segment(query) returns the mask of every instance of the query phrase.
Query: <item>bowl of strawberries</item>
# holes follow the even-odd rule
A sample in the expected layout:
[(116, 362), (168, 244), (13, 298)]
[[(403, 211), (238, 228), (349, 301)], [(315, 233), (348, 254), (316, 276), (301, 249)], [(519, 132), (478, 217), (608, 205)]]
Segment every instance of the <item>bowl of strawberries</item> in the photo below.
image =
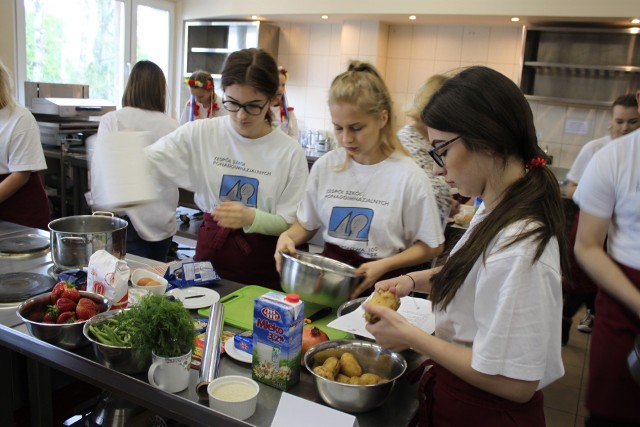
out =
[(65, 349), (76, 349), (89, 343), (83, 333), (83, 326), (87, 320), (100, 313), (107, 311), (111, 308), (111, 301), (102, 295), (86, 291), (80, 291), (74, 286), (66, 282), (58, 282), (50, 292), (44, 293), (31, 298), (22, 303), (17, 310), (18, 317), (26, 324), (28, 332), (33, 336), (41, 340)]

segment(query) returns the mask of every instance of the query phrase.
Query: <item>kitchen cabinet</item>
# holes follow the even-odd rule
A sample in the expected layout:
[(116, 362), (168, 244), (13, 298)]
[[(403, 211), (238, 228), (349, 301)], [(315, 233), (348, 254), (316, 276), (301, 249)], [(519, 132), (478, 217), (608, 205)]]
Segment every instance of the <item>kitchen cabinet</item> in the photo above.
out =
[(597, 28), (532, 27), (527, 29), (521, 83), (521, 88), (529, 100), (540, 101), (559, 101), (572, 104), (607, 107), (620, 95), (635, 92), (640, 85), (640, 41), (637, 33), (633, 29)]
[(219, 78), (225, 61), (229, 54), (240, 49), (251, 48), (262, 48), (271, 54), (276, 59), (278, 55), (278, 45), (279, 27), (274, 25), (258, 21), (240, 21), (236, 22), (214, 21), (185, 21), (184, 70), (184, 77), (188, 77), (196, 70), (205, 70), (210, 72), (214, 78)]

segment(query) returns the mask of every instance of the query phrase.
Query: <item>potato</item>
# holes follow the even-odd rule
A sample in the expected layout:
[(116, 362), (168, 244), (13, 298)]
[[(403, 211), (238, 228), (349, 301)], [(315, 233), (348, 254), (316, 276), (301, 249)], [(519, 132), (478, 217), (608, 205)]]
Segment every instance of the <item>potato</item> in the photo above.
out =
[(360, 379), (360, 377), (353, 376), (355, 377), (349, 377), (349, 384), (355, 385), (359, 385), (361, 384)]
[[(367, 302), (367, 304), (384, 306), (389, 308), (393, 310), (397, 310), (400, 305), (400, 300), (395, 293), (389, 291), (385, 291), (378, 289)], [(365, 312), (364, 316), (366, 321), (373, 324), (379, 321), (381, 319), (377, 316), (371, 315)]]
[(339, 374), (341, 367), (340, 369), (340, 364), (339, 360), (335, 357), (330, 357), (325, 360), (325, 361), (322, 366), (326, 370), (331, 373), (334, 378)]
[(147, 277), (142, 277), (144, 278), (139, 279), (137, 283), (138, 286), (160, 286), (160, 283), (156, 281), (151, 278)]
[(346, 352), (340, 357), (340, 372), (345, 375), (349, 377), (359, 376), (362, 375), (362, 369), (360, 365), (352, 353)]
[(369, 373), (365, 373), (360, 376), (359, 383), (360, 384), (366, 385), (371, 384), (377, 384), (383, 381), (381, 377), (375, 374)]
[(342, 383), (349, 384), (350, 382), (350, 377), (340, 373), (335, 379), (335, 381)]
[(317, 366), (313, 368), (313, 372), (322, 377), (330, 380), (334, 380), (334, 376), (332, 372), (326, 369), (322, 366)]

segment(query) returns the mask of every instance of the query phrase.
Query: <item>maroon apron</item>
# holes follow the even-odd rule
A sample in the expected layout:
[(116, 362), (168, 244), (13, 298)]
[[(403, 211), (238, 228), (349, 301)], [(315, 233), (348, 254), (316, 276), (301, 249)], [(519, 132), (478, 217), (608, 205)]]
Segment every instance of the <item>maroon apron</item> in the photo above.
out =
[[(48, 200), (39, 172), (32, 172), (28, 181), (19, 190), (6, 200), (0, 204), (0, 220), (7, 221), (25, 226), (47, 230), (50, 220), (50, 216)], [(4, 181), (10, 174), (0, 174), (0, 182)]]
[[(632, 312), (600, 288), (596, 297), (597, 320), (594, 324), (591, 336), (589, 371), (589, 378), (586, 405), (591, 415), (621, 421), (640, 423), (640, 411), (637, 407), (640, 403), (640, 386), (633, 380), (627, 364), (627, 357), (634, 344), (635, 335), (640, 334), (640, 319), (637, 314)], [(640, 291), (640, 270), (636, 270), (618, 263), (623, 272)]]
[[(342, 262), (351, 266), (357, 269), (361, 264), (377, 260), (363, 257), (356, 251), (345, 249), (333, 244), (325, 242), (324, 248), (321, 254), (326, 257)], [(408, 268), (401, 268), (389, 272), (380, 277), (378, 281), (396, 277), (400, 275), (408, 273)]]
[[(411, 425), (435, 427), (464, 427), (472, 425), (476, 427), (516, 426), (537, 427), (545, 427), (545, 422), (542, 391), (536, 391), (530, 400), (525, 403), (519, 403), (508, 400), (482, 390), (464, 381), (444, 368), (436, 364), (431, 360), (427, 360), (417, 369), (411, 373), (414, 381), (420, 378), (419, 396), (419, 410)], [(423, 374), (424, 369), (430, 365), (434, 365)]]
[(211, 261), (219, 275), (223, 278), (245, 284), (252, 284), (267, 287), (275, 290), (282, 291), (280, 284), (280, 276), (276, 270), (274, 257), (278, 236), (271, 236), (255, 233), (245, 233), (242, 229), (234, 230), (219, 226), (209, 213), (204, 213), (204, 219), (199, 228), (194, 259)]

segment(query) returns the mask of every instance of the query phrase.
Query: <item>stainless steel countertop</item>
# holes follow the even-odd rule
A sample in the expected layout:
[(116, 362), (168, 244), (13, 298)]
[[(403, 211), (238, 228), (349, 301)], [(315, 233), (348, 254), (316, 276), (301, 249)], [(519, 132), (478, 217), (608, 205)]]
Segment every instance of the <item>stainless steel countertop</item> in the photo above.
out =
[[(148, 384), (145, 374), (133, 376), (114, 371), (98, 363), (89, 346), (73, 351), (63, 350), (30, 336), (24, 323), (20, 322), (15, 313), (18, 303), (13, 307), (3, 307), (0, 311), (0, 345), (54, 369), (64, 372), (81, 380), (117, 394), (133, 402), (167, 417), (189, 425), (214, 425), (219, 426), (234, 425), (271, 426), (282, 392), (276, 389), (261, 383), (256, 413), (244, 422), (230, 418), (209, 408), (207, 401), (200, 401), (195, 389), (199, 373), (195, 370), (191, 371), (190, 387), (182, 392), (174, 394), (164, 392)], [(375, 410), (357, 415), (359, 426), (406, 426), (418, 408), (417, 385), (408, 383), (406, 374), (397, 382), (392, 394), (383, 406)], [(46, 274), (52, 265), (50, 254), (29, 258), (3, 260), (1, 272), (28, 271)], [(287, 392), (325, 406), (318, 394), (310, 374), (304, 370), (299, 383)], [(238, 362), (225, 355), (220, 359), (219, 376), (234, 375), (251, 376), (250, 365)], [(238, 283), (223, 280), (212, 286), (222, 297), (244, 286)], [(16, 227), (0, 221), (0, 239), (5, 233), (24, 232), (24, 228)], [(158, 262), (127, 254), (126, 259), (134, 264), (158, 265)], [(423, 359), (415, 353), (408, 353), (409, 371), (418, 365)]]

